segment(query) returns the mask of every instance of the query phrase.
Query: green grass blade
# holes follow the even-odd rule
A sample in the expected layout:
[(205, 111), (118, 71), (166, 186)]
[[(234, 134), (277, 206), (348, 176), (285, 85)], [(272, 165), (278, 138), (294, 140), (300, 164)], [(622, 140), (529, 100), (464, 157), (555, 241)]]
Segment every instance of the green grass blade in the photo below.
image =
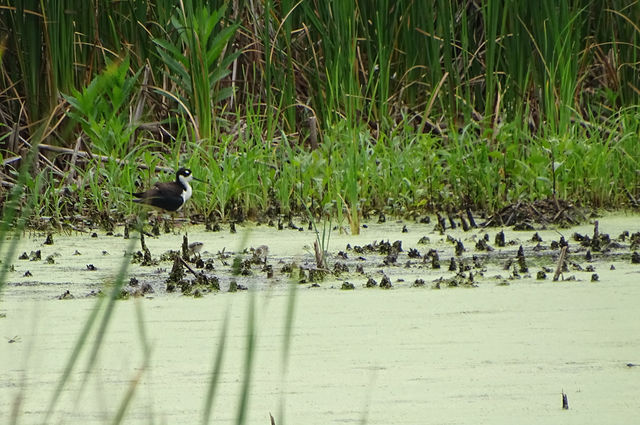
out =
[[(48, 422), (61, 395), (64, 388), (77, 364), (79, 356), (86, 344), (90, 333), (97, 321), (99, 312), (103, 309), (103, 304), (107, 302), (98, 331), (97, 337), (92, 349), (86, 368), (86, 372), (90, 371), (95, 364), (114, 306), (116, 300), (124, 283), (124, 278), (129, 265), (128, 259), (124, 259), (117, 274), (115, 283), (107, 299), (100, 296), (86, 321), (69, 357), (62, 374), (57, 383), (51, 399), (49, 403), (43, 424)], [(127, 247), (127, 252), (132, 251), (137, 239), (132, 237)], [(78, 395), (81, 393), (88, 380), (89, 374), (85, 373)]]
[(255, 291), (250, 291), (249, 296), (247, 319), (247, 332), (244, 365), (244, 373), (240, 395), (237, 414), (235, 422), (238, 425), (244, 425), (247, 420), (248, 407), (250, 395), (252, 375), (254, 364), (255, 349), (257, 336), (256, 332), (255, 315)]
[(296, 282), (292, 281), (289, 284), (289, 291), (287, 303), (287, 307), (284, 324), (284, 333), (282, 341), (282, 353), (281, 358), (282, 368), (281, 385), (280, 402), (278, 418), (279, 425), (284, 425), (285, 411), (285, 405), (284, 390), (286, 379), (288, 375), (288, 369), (291, 346), (293, 338), (293, 333), (295, 317), (295, 313), (297, 289), (298, 286)]
[(206, 425), (210, 423), (211, 414), (219, 381), (222, 373), (222, 369), (227, 337), (229, 314), (227, 310), (223, 323), (222, 332), (218, 340), (218, 344), (211, 371), (210, 380), (204, 406), (203, 413), (202, 424)]
[(134, 395), (139, 383), (148, 367), (151, 357), (151, 348), (144, 323), (142, 304), (140, 300), (136, 299), (135, 304), (137, 323), (139, 336), (143, 351), (143, 356), (142, 365), (131, 381), (114, 417), (111, 422), (112, 425), (117, 425), (124, 422), (127, 409), (130, 405), (133, 399)]

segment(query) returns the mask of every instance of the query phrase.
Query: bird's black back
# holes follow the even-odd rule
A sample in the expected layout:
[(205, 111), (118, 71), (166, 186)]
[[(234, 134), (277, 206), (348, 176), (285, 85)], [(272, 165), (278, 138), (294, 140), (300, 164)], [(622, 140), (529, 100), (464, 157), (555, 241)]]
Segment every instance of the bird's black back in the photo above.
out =
[(140, 203), (163, 209), (167, 211), (176, 211), (182, 206), (183, 202), (182, 194), (183, 188), (181, 184), (174, 182), (168, 182), (164, 183), (156, 183), (155, 186), (145, 192), (133, 193), (134, 197), (139, 198), (133, 201)]

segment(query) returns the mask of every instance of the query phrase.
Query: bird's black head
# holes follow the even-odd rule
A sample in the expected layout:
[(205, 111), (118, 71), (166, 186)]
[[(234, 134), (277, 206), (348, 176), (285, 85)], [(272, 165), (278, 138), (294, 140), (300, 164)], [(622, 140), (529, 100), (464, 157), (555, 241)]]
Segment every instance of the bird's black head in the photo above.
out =
[(192, 172), (190, 169), (184, 168), (180, 168), (176, 173), (176, 182), (184, 181), (188, 182), (192, 180), (193, 178)]

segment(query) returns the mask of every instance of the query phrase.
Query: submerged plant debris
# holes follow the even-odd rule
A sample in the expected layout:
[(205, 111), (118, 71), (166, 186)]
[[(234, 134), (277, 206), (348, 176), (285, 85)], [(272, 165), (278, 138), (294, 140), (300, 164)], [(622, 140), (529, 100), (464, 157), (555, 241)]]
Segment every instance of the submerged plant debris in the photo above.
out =
[[(538, 225), (538, 230), (518, 230), (521, 226), (498, 228), (480, 227), (463, 229), (460, 219), (453, 218), (444, 225), (437, 219), (435, 225), (400, 220), (364, 225), (360, 237), (351, 236), (338, 226), (333, 229), (325, 267), (318, 267), (312, 244), (317, 236), (305, 226), (285, 227), (252, 225), (239, 227), (235, 235), (232, 231), (207, 232), (200, 226), (183, 226), (172, 233), (142, 237), (139, 243), (142, 249), (124, 253), (124, 258), (131, 262), (121, 298), (132, 296), (152, 297), (174, 295), (201, 297), (224, 291), (233, 292), (243, 289), (262, 289), (284, 287), (291, 283), (310, 288), (374, 289), (401, 290), (405, 288), (475, 288), (485, 285), (504, 285), (517, 282), (571, 281), (606, 283), (616, 272), (640, 264), (640, 232), (633, 219), (603, 219), (568, 229), (550, 224)], [(45, 244), (36, 236), (23, 239), (9, 278), (9, 293), (19, 288), (23, 296), (29, 296), (28, 288), (40, 288), (33, 296), (49, 293), (52, 298), (68, 291), (77, 299), (97, 293), (112, 279), (123, 257), (103, 253), (120, 251), (125, 238), (117, 229), (112, 234), (99, 234), (99, 243), (86, 233), (73, 235), (57, 234), (55, 248)], [(535, 219), (529, 214), (513, 214), (524, 221)], [(612, 221), (619, 234), (609, 233), (607, 229)], [(248, 247), (239, 246), (243, 237), (247, 238)], [(573, 211), (568, 204), (560, 204), (567, 211)], [(82, 249), (82, 257), (77, 256), (78, 248)], [(368, 235), (380, 237), (367, 240)]]
[(554, 225), (565, 227), (577, 225), (585, 222), (587, 217), (584, 209), (579, 207), (568, 201), (560, 199), (546, 198), (548, 199), (539, 200), (532, 202), (521, 201), (508, 205), (489, 217), (483, 226), (488, 227), (508, 227), (513, 226), (517, 230), (533, 230), (541, 226)]

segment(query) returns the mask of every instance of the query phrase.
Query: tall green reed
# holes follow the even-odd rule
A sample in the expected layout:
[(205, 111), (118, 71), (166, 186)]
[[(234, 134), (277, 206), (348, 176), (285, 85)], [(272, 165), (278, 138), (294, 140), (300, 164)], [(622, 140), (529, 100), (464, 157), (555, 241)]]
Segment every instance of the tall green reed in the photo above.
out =
[[(513, 117), (511, 107), (519, 109), (515, 115), (549, 114), (549, 120), (566, 122), (588, 98), (606, 107), (631, 105), (638, 99), (638, 91), (625, 89), (639, 86), (636, 69), (638, 29), (634, 24), (640, 14), (638, 5), (613, 0), (597, 5), (587, 0), (560, 4), (545, 1), (539, 4), (491, 1), (480, 4), (464, 1), (449, 2), (439, 1), (428, 9), (411, 0), (380, 4), (374, 7), (364, 1), (348, 6), (318, 2), (267, 2), (252, 8), (245, 2), (232, 11), (233, 21), (242, 22), (243, 34), (239, 39), (224, 33), (235, 25), (208, 20), (222, 11), (194, 0), (176, 5), (165, 0), (120, 2), (111, 8), (98, 1), (64, 3), (21, 0), (12, 7), (0, 8), (0, 25), (11, 30), (6, 54), (16, 61), (6, 61), (6, 75), (21, 86), (32, 123), (43, 117), (57, 101), (57, 90), (68, 92), (72, 86), (81, 87), (115, 57), (129, 56), (137, 69), (149, 63), (156, 84), (168, 96), (172, 94), (193, 114), (196, 128), (212, 128), (220, 116), (213, 107), (211, 120), (206, 90), (228, 88), (205, 76), (214, 68), (227, 68), (211, 57), (217, 43), (233, 39), (260, 53), (235, 62), (244, 78), (233, 82), (242, 97), (248, 94), (267, 107), (268, 139), (277, 133), (276, 126), (289, 133), (298, 129), (298, 105), (311, 106), (322, 129), (337, 121), (330, 115), (350, 115), (351, 101), (348, 97), (356, 96), (360, 117), (371, 115), (385, 128), (405, 102), (410, 110), (420, 109), (435, 91), (437, 100), (430, 109), (430, 121), (451, 120), (460, 112), (466, 122), (477, 112), (485, 117), (497, 112)], [(588, 91), (576, 96), (577, 80), (587, 82), (597, 66), (608, 68), (604, 87), (595, 87), (610, 94), (592, 97)], [(191, 90), (191, 96), (173, 93), (171, 87), (160, 82), (169, 75), (179, 81), (178, 88)], [(526, 108), (528, 101), (539, 102), (540, 108)], [(195, 77), (193, 82), (184, 76), (184, 70)], [(39, 69), (51, 73), (40, 78)]]
[[(16, 61), (14, 72), (16, 83), (21, 84), (26, 112), (25, 116), (29, 122), (36, 122), (50, 110), (53, 101), (50, 90), (51, 76), (47, 75), (43, 80), (40, 71), (43, 67), (44, 60), (40, 48), (43, 38), (42, 16), (39, 14), (38, 1), (34, 0), (20, 0), (15, 3), (15, 12), (5, 11), (5, 16), (9, 21), (9, 27), (13, 30), (9, 33), (10, 38), (8, 43), (13, 44), (7, 53)], [(12, 61), (4, 60), (4, 66), (11, 67)]]
[(232, 95), (232, 86), (222, 87), (221, 82), (230, 73), (229, 66), (240, 55), (239, 51), (229, 52), (227, 47), (237, 28), (237, 24), (223, 24), (223, 18), (226, 11), (226, 7), (211, 11), (207, 8), (199, 6), (197, 2), (185, 1), (171, 19), (172, 31), (166, 34), (166, 38), (154, 38), (158, 52), (169, 72), (169, 76), (179, 92), (175, 95), (171, 87), (159, 89), (160, 93), (177, 102), (180, 107), (187, 110), (194, 119), (195, 138), (207, 140), (218, 133), (217, 115), (215, 105)]
[(531, 5), (530, 16), (531, 24), (521, 23), (527, 28), (539, 60), (538, 71), (535, 75), (542, 90), (542, 105), (545, 113), (547, 134), (552, 136), (567, 131), (571, 121), (573, 100), (577, 86), (577, 78), (578, 62), (580, 46), (579, 42), (582, 38), (583, 22), (582, 9), (571, 10), (567, 3), (557, 4), (551, 1), (542, 1), (540, 7)]
[[(370, 182), (377, 181), (381, 192), (389, 185), (370, 172), (360, 151), (389, 142), (403, 147), (401, 140), (426, 140), (420, 133), (431, 131), (442, 138), (423, 167), (432, 169), (432, 163), (450, 167), (456, 176), (464, 169), (447, 158), (472, 159), (500, 178), (493, 205), (510, 202), (527, 187), (542, 188), (546, 183), (528, 184), (513, 174), (538, 154), (535, 137), (558, 140), (570, 132), (570, 139), (590, 138), (587, 132), (573, 131), (576, 125), (599, 129), (605, 127), (622, 139), (626, 134), (615, 114), (638, 101), (637, 21), (639, 6), (612, 0), (601, 6), (585, 1), (563, 4), (545, 1), (537, 5), (519, 2), (435, 2), (427, 9), (410, 0), (382, 3), (379, 8), (362, 1), (352, 5), (317, 2), (266, 2), (254, 8), (242, 2), (230, 14), (194, 0), (179, 6), (170, 2), (121, 2), (111, 10), (100, 2), (78, 2), (72, 14), (58, 2), (39, 3), (23, 0), (14, 7), (0, 6), (0, 28), (7, 29), (0, 84), (0, 93), (8, 100), (0, 105), (12, 123), (0, 128), (4, 135), (15, 126), (22, 140), (28, 140), (36, 127), (27, 124), (48, 116), (46, 111), (60, 103), (55, 90), (89, 92), (93, 81), (117, 63), (129, 62), (128, 79), (149, 64), (148, 82), (132, 82), (144, 95), (124, 100), (120, 111), (141, 109), (130, 121), (123, 112), (116, 120), (94, 115), (94, 124), (87, 126), (79, 115), (47, 134), (46, 143), (74, 146), (80, 128), (96, 141), (91, 147), (107, 152), (107, 141), (129, 138), (129, 154), (128, 161), (176, 166), (185, 162), (211, 167), (205, 174), (222, 182), (212, 202), (202, 193), (195, 194), (193, 206), (225, 215), (235, 204), (247, 209), (262, 208), (276, 198), (282, 211), (302, 211), (292, 195), (297, 190), (307, 202), (336, 202), (338, 216), (348, 206), (352, 222), (385, 199)], [(458, 191), (474, 183), (463, 175), (461, 182), (440, 174), (415, 183), (403, 196), (403, 204), (433, 205), (444, 198), (463, 198)], [(83, 172), (88, 162), (70, 164), (62, 171), (83, 176), (75, 191), (99, 194), (100, 181), (112, 173), (130, 188), (133, 169), (119, 171), (114, 163), (89, 162), (104, 171)], [(306, 152), (303, 120), (307, 116), (317, 117), (320, 145), (309, 146), (319, 152), (313, 157)], [(236, 170), (218, 169), (217, 161), (234, 164), (228, 157), (244, 151), (249, 157), (238, 162), (250, 167), (248, 158), (270, 166)], [(50, 198), (66, 188), (60, 178), (53, 190), (45, 184), (40, 200), (56, 214), (64, 213)], [(150, 133), (141, 138), (131, 122), (152, 122)], [(240, 102), (219, 102), (235, 86)], [(107, 206), (99, 195), (81, 205)], [(325, 168), (335, 167), (344, 182), (338, 183)], [(408, 199), (409, 194), (431, 193), (433, 197)], [(148, 143), (159, 135), (170, 135), (161, 143)], [(569, 185), (578, 185), (579, 175), (572, 173)], [(166, 98), (144, 88), (155, 86)], [(229, 81), (229, 69), (237, 70), (233, 81)], [(631, 178), (626, 170), (617, 178)], [(72, 48), (67, 45), (73, 27)], [(6, 145), (12, 156), (16, 146)], [(35, 70), (45, 69), (43, 79)], [(290, 152), (277, 146), (289, 144)], [(488, 149), (476, 137), (491, 145)], [(537, 163), (527, 168), (538, 170)]]

